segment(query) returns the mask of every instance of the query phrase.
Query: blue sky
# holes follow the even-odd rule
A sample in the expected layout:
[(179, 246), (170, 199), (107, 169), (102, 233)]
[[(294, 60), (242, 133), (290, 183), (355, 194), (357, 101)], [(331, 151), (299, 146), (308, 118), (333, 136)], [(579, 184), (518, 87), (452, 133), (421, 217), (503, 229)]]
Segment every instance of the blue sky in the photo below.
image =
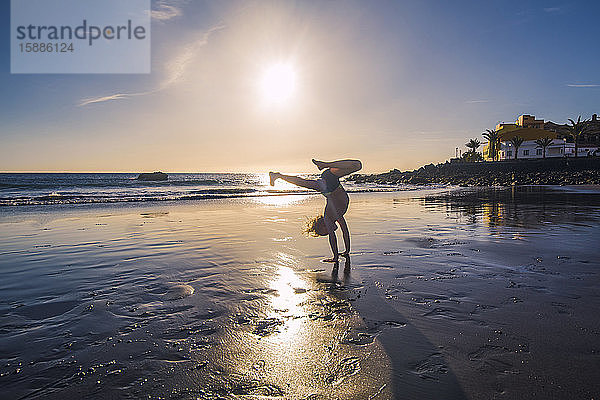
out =
[[(0, 171), (132, 171), (161, 169), (167, 171), (261, 171), (279, 169), (292, 172), (309, 170), (311, 157), (327, 159), (347, 157), (362, 158), (367, 171), (384, 171), (392, 168), (411, 169), (430, 162), (441, 162), (454, 155), (454, 149), (500, 121), (510, 122), (523, 112), (556, 122), (600, 112), (600, 54), (598, 50), (600, 3), (592, 1), (297, 1), (206, 1), (164, 0), (152, 2), (156, 15), (152, 27), (152, 71), (151, 75), (10, 75), (10, 2), (1, 2), (2, 36), (0, 43)], [(296, 93), (283, 108), (260, 108), (261, 95), (256, 87), (265, 66), (284, 61), (297, 71)]]

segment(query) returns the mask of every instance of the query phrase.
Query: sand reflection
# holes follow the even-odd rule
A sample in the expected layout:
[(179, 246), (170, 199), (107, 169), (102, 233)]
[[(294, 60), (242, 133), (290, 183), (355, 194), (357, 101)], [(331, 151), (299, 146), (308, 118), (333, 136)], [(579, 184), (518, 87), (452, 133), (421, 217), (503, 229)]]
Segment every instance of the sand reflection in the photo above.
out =
[[(368, 398), (374, 394), (383, 399), (390, 398), (391, 394), (385, 383), (389, 380), (389, 358), (373, 337), (367, 342), (354, 342), (346, 339), (364, 329), (362, 321), (349, 300), (356, 297), (352, 290), (340, 284), (336, 267), (330, 272), (314, 272), (300, 267), (302, 261), (287, 253), (281, 252), (274, 257), (277, 263), (269, 270), (268, 289), (264, 291), (268, 296), (259, 317), (243, 323), (241, 329), (236, 329), (222, 346), (233, 351), (227, 371), (244, 376), (252, 376), (255, 383), (252, 390), (243, 394), (265, 394), (264, 387), (277, 388), (277, 393), (285, 393), (286, 398), (314, 398), (333, 399)], [(346, 280), (349, 274), (348, 268), (342, 267), (345, 271), (342, 280)]]
[(274, 338), (289, 345), (302, 340), (299, 337), (301, 333), (302, 322), (300, 319), (306, 312), (301, 304), (305, 297), (307, 286), (306, 282), (297, 275), (292, 268), (282, 266), (277, 270), (277, 275), (271, 283), (270, 287), (276, 291), (278, 295), (271, 297), (272, 316), (282, 312), (286, 319), (283, 328)]

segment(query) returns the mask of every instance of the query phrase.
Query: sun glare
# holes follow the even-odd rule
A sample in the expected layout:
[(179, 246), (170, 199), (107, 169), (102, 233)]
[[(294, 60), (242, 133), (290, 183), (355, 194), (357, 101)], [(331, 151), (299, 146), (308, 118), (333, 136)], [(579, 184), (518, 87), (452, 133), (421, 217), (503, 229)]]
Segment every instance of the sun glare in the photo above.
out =
[(260, 83), (260, 88), (264, 99), (267, 103), (280, 105), (288, 102), (294, 93), (296, 86), (296, 72), (291, 64), (283, 63), (279, 63), (272, 65), (265, 70)]

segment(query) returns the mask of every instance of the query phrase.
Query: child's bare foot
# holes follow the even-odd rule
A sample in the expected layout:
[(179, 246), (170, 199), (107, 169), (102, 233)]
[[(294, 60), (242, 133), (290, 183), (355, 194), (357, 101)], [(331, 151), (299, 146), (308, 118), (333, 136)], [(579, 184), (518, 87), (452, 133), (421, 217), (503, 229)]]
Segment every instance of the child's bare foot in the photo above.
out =
[(334, 258), (329, 258), (322, 260), (322, 262), (333, 263), (337, 263), (335, 264), (339, 263), (339, 259), (338, 257), (332, 257)]
[(339, 253), (339, 256), (345, 257), (349, 257), (349, 252), (347, 251), (343, 251), (345, 252)]
[(326, 168), (326, 163), (322, 161), (319, 161), (315, 159), (312, 159), (312, 162), (316, 165), (319, 170)]
[(280, 174), (277, 172), (269, 172), (270, 184), (272, 186), (274, 186), (276, 179), (278, 179)]

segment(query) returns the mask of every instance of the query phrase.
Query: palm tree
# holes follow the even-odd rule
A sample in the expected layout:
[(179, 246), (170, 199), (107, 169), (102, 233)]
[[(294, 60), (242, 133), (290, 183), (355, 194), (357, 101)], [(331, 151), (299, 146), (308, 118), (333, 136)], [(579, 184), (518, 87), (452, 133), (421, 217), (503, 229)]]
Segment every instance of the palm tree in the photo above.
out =
[(470, 150), (465, 153), (465, 160), (473, 162), (477, 161), (481, 158), (480, 154), (476, 152), (476, 150), (481, 144), (478, 139), (470, 139), (470, 141), (464, 145), (470, 149)]
[(524, 141), (524, 139), (523, 138), (519, 136), (516, 136), (510, 139), (510, 143), (515, 147), (515, 154), (514, 158), (517, 159), (518, 155), (518, 150)]
[(552, 139), (549, 137), (543, 137), (545, 138), (535, 140), (535, 142), (537, 146), (542, 148), (543, 150), (543, 158), (546, 158), (546, 149), (551, 143), (552, 145)]
[(470, 140), (465, 146), (471, 150), (469, 151), (475, 152), (476, 150), (481, 144), (478, 139), (470, 139)]
[(499, 149), (500, 135), (496, 130), (485, 129), (487, 130), (481, 135), (488, 140), (488, 156), (492, 155), (491, 156), (493, 161), (496, 161)]
[(575, 151), (575, 157), (579, 156), (578, 155), (578, 142), (581, 137), (585, 135), (588, 131), (588, 124), (589, 120), (581, 120), (581, 116), (579, 116), (576, 123), (573, 119), (568, 119), (572, 126), (567, 126), (569, 133), (574, 139)]

